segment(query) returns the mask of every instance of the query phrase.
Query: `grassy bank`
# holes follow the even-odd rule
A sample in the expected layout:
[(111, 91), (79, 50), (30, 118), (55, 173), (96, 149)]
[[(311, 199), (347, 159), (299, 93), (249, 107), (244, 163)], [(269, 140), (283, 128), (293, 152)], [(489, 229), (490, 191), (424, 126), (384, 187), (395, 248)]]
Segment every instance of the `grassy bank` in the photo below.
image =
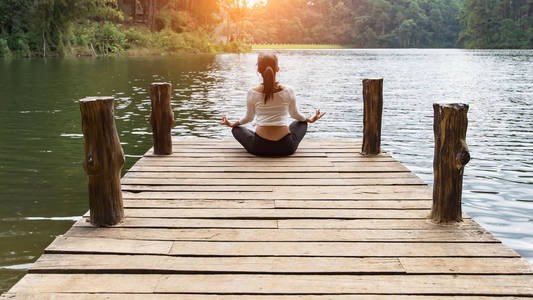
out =
[(253, 44), (251, 49), (258, 50), (263, 50), (272, 49), (276, 50), (305, 49), (350, 49), (355, 47), (348, 45), (325, 44)]
[(102, 22), (86, 21), (75, 24), (62, 34), (61, 43), (42, 42), (42, 37), (28, 34), (17, 36), (10, 36), (0, 35), (0, 57), (49, 57), (116, 56), (123, 55), (127, 56), (170, 55), (206, 53), (214, 54), (219, 53), (242, 53), (252, 51), (250, 46), (237, 41), (226, 43), (214, 42), (210, 34), (201, 28), (190, 28), (172, 27), (170, 24), (153, 33), (145, 26), (132, 25), (109, 22)]

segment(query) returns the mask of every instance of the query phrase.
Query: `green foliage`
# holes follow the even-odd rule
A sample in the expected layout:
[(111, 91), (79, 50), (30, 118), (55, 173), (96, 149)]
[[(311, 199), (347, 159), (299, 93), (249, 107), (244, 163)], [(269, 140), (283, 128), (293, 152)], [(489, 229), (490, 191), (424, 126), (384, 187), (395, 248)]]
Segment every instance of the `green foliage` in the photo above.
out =
[(359, 47), (452, 47), (456, 45), (459, 29), (459, 24), (456, 19), (459, 12), (460, 0), (360, 0), (356, 1), (340, 0), (269, 0), (265, 6), (257, 6), (251, 10), (247, 17), (252, 24), (250, 34), (252, 42), (261, 43), (305, 43), (328, 44), (354, 44)]
[(531, 34), (533, 27), (533, 1), (529, 0), (465, 0), (459, 15), (459, 19), (462, 27), (459, 40), (469, 48), (533, 48), (533, 43)]
[(11, 52), (11, 51), (8, 46), (7, 40), (3, 38), (0, 38), (0, 57), (9, 57), (12, 55)]

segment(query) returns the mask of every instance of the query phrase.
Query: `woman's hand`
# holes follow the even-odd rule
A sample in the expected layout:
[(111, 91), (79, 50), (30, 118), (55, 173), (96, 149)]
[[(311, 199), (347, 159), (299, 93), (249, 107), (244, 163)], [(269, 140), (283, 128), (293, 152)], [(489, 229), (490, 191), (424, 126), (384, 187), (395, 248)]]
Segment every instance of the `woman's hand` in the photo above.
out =
[(220, 124), (225, 125), (229, 127), (236, 127), (240, 125), (239, 121), (235, 122), (233, 122), (233, 123), (229, 121), (226, 117), (227, 116), (222, 116), (222, 122), (221, 120)]
[(308, 118), (305, 120), (309, 123), (313, 123), (322, 118), (326, 113), (326, 112), (321, 113), (319, 108), (318, 110), (317, 108), (315, 115), (310, 118)]

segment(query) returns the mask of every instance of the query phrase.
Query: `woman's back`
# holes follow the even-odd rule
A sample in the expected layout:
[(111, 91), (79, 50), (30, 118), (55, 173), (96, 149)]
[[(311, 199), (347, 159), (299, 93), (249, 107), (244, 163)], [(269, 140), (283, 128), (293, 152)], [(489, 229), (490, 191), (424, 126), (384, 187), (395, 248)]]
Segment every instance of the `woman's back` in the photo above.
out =
[(257, 126), (288, 126), (288, 115), (299, 121), (304, 121), (307, 119), (299, 113), (297, 109), (293, 90), (289, 87), (284, 87), (280, 90), (272, 95), (274, 96), (265, 102), (264, 99), (264, 94), (254, 89), (250, 89), (247, 96), (247, 114), (240, 122), (244, 124), (252, 121), (255, 116)]

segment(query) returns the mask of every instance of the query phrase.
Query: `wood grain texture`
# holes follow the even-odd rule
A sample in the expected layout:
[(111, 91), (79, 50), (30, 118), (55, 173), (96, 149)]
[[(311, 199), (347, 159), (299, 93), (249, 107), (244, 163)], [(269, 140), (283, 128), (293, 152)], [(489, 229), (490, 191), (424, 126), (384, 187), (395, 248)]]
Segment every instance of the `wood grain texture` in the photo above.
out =
[(85, 143), (84, 144), (85, 151), (84, 168), (88, 176), (89, 205), (91, 212), (91, 222), (98, 226), (109, 226), (119, 223), (123, 217), (123, 212), (122, 195), (120, 183), (121, 180), (120, 175), (125, 159), (116, 128), (114, 116), (114, 99), (111, 97), (89, 97), (79, 100), (82, 119), (82, 129)]
[(363, 102), (364, 106), (363, 113), (363, 136), (362, 153), (368, 155), (375, 155), (380, 153), (381, 145), (381, 128), (383, 104), (383, 79), (363, 79)]
[(462, 209), (461, 204), (464, 167), (470, 159), (470, 155), (466, 143), (466, 135), (468, 122), (467, 117), (469, 106), (465, 104), (450, 104), (444, 105), (438, 104), (434, 104), (434, 132), (435, 140), (434, 161), (433, 165), (434, 171), (433, 203), (432, 214), (432, 220), (439, 223), (456, 222), (461, 221)]
[(171, 129), (174, 122), (174, 114), (172, 110), (170, 98), (172, 94), (172, 85), (169, 83), (153, 83), (150, 85), (151, 107), (151, 114), (149, 120), (152, 128), (153, 136), (153, 153), (157, 155), (170, 155), (173, 151), (172, 144)]
[(392, 244), (388, 242), (354, 242), (350, 243), (342, 242), (228, 242), (206, 241), (150, 241), (131, 239), (96, 238), (82, 237), (72, 237), (60, 236), (45, 251), (45, 253), (84, 253), (89, 254), (93, 253), (163, 255), (184, 256), (309, 256), (332, 257), (520, 257), (517, 253), (500, 243), (473, 243), (452, 242), (448, 243), (432, 242), (396, 242)]
[(473, 295), (493, 295), (498, 294), (510, 296), (533, 296), (533, 275), (494, 275), (488, 281), (485, 275), (334, 275), (251, 275), (230, 274), (210, 275), (197, 274), (179, 275), (145, 274), (123, 274), (119, 277), (114, 274), (29, 274), (12, 288), (11, 293), (30, 291), (34, 293), (175, 293), (255, 294), (331, 294), (335, 295), (344, 294), (375, 294), (440, 295), (464, 295), (466, 291), (471, 290)]

